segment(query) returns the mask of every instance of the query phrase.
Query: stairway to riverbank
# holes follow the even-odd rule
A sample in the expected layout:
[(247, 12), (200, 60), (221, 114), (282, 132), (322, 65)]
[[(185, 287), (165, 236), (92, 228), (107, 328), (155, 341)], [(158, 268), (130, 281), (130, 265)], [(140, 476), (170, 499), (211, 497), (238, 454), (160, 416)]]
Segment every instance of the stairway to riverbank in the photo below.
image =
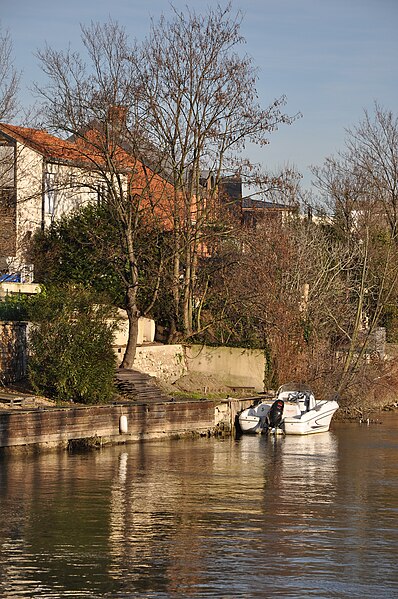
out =
[(116, 386), (121, 396), (139, 401), (173, 401), (173, 399), (164, 393), (156, 384), (153, 377), (137, 370), (120, 368), (116, 372), (115, 380)]

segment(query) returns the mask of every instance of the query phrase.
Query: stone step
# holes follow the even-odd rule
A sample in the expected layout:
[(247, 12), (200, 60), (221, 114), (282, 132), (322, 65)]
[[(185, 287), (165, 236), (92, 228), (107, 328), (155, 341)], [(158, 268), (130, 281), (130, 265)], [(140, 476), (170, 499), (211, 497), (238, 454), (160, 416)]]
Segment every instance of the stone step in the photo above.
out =
[(171, 401), (171, 398), (166, 395), (159, 389), (151, 376), (136, 370), (130, 369), (118, 369), (116, 373), (115, 380), (116, 386), (121, 394), (132, 398), (136, 400), (155, 401)]

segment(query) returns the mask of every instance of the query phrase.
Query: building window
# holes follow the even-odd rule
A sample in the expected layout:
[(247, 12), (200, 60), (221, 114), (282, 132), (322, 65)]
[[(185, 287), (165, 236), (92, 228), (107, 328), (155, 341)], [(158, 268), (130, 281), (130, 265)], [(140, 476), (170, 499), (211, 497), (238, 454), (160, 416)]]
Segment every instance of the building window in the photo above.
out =
[(107, 187), (105, 182), (101, 182), (97, 184), (97, 205), (99, 206), (103, 206), (106, 200), (107, 196)]
[(56, 190), (56, 178), (54, 173), (47, 172), (45, 175), (45, 196), (44, 200), (45, 208), (45, 213), (48, 214), (53, 215), (55, 210)]

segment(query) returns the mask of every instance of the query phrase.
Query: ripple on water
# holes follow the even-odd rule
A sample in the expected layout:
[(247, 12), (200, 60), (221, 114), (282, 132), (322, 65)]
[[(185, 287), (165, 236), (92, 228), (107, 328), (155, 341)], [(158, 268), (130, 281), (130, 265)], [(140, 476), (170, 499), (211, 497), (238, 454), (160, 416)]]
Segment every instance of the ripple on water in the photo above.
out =
[(304, 438), (249, 437), (222, 441), (211, 439), (141, 444), (109, 448), (86, 454), (57, 454), (2, 458), (0, 468), (0, 596), (8, 599), (28, 597), (54, 599), (69, 597), (99, 598), (240, 597), (393, 597), (397, 589), (396, 563), (398, 556), (397, 519), (397, 424), (396, 428), (336, 426), (333, 432)]

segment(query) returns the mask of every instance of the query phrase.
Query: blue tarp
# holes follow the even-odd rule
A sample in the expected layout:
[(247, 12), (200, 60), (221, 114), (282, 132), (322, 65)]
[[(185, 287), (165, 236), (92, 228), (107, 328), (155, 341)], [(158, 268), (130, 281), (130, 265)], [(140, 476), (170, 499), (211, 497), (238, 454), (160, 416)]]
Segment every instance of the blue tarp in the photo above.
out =
[(20, 283), (21, 281), (21, 274), (19, 273), (13, 273), (11, 274), (6, 274), (0, 275), (0, 282), (11, 282)]

